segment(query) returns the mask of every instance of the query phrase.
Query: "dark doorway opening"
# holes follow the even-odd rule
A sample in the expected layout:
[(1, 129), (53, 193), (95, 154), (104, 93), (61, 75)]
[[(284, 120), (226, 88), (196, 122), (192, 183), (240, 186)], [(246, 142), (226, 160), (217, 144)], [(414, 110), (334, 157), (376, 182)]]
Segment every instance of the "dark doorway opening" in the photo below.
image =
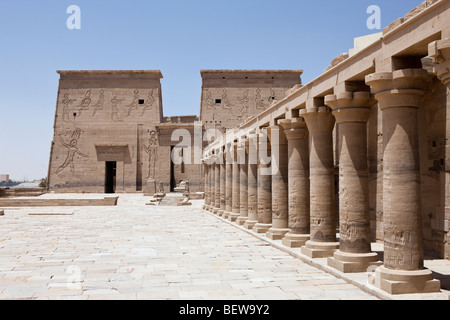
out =
[(115, 193), (116, 187), (116, 174), (117, 162), (106, 162), (105, 175), (105, 193), (110, 194)]

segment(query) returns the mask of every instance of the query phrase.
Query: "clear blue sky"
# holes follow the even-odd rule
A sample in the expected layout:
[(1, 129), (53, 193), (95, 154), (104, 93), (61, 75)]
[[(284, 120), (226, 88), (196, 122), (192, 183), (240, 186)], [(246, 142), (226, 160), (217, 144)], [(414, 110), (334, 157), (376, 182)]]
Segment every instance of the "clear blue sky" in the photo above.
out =
[[(165, 116), (199, 114), (201, 80), (200, 69), (304, 69), (303, 83), (307, 83), (321, 74), (333, 58), (353, 47), (353, 38), (380, 31), (367, 29), (366, 22), (370, 15), (366, 13), (368, 5), (378, 5), (381, 9), (382, 28), (420, 4), (423, 0), (319, 0), (315, 1), (293, 0), (161, 0), (157, 1), (147, 0), (0, 0), (0, 173), (9, 173), (14, 180), (44, 178), (47, 174), (58, 83), (57, 70), (142, 70), (162, 70), (163, 104)], [(68, 5), (74, 5), (81, 7), (81, 30), (69, 30), (66, 26)]]

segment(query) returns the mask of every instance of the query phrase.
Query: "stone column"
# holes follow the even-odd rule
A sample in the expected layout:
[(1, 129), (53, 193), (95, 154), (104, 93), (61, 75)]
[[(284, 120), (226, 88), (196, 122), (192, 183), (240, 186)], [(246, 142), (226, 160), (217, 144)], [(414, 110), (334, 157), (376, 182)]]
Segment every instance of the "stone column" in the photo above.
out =
[(244, 224), (248, 218), (248, 159), (247, 148), (248, 140), (246, 137), (241, 143), (238, 150), (238, 157), (240, 172), (239, 184), (240, 186), (240, 215), (236, 221), (239, 225), (244, 225)]
[(309, 134), (306, 125), (306, 121), (301, 117), (279, 121), (280, 125), (284, 128), (284, 132), (288, 141), (288, 165), (289, 217), (289, 224), (290, 232), (286, 234), (282, 241), (283, 244), (292, 248), (297, 248), (303, 246), (310, 238), (310, 197), (309, 190), (310, 186), (309, 175)]
[(310, 238), (302, 248), (301, 252), (306, 255), (313, 258), (319, 258), (332, 256), (334, 252), (339, 246), (336, 235), (336, 206), (334, 177), (333, 144), (332, 133), (335, 123), (335, 119), (329, 108), (324, 106), (300, 110), (300, 115), (305, 119), (310, 135)]
[(215, 156), (211, 156), (210, 169), (210, 204), (209, 211), (212, 212), (215, 206), (215, 160)]
[(288, 146), (286, 136), (282, 127), (277, 125), (270, 127), (271, 141), (272, 187), (272, 226), (265, 235), (272, 240), (281, 240), (289, 231), (288, 187)]
[(247, 179), (248, 206), (247, 204), (248, 212), (248, 218), (243, 226), (248, 229), (253, 229), (254, 225), (258, 222), (258, 205), (257, 198), (258, 186), (257, 182), (258, 168), (258, 154), (257, 156), (258, 148), (258, 134), (249, 134), (248, 141), (248, 166)]
[(238, 150), (237, 144), (234, 148), (234, 153), (232, 169), (233, 188), (232, 195), (232, 211), (228, 218), (229, 220), (233, 222), (237, 220), (237, 219), (240, 215), (240, 172), (237, 154)]
[(253, 231), (257, 233), (266, 233), (272, 225), (272, 190), (271, 186), (272, 182), (271, 171), (271, 148), (267, 130), (262, 128), (258, 138), (258, 156), (257, 191), (258, 207), (257, 211), (258, 215), (258, 222), (253, 226)]
[(325, 97), (325, 104), (332, 108), (338, 127), (338, 138), (339, 180), (339, 198), (340, 242), (339, 249), (333, 256), (328, 258), (328, 265), (333, 267), (344, 273), (357, 272), (366, 272), (370, 266), (379, 265), (377, 253), (371, 252), (369, 200), (367, 141), (367, 124), (371, 111), (371, 107), (374, 103), (370, 93), (366, 91), (360, 92), (344, 92)]
[[(436, 65), (434, 71), (438, 79), (440, 79), (445, 86), (447, 86), (447, 102), (450, 95), (450, 37), (442, 40), (432, 42), (429, 46), (429, 55), (433, 60)], [(444, 249), (444, 256), (446, 259), (450, 259), (450, 139), (448, 139), (450, 136), (450, 105), (447, 103), (446, 122), (446, 135), (447, 139), (445, 150), (445, 187), (445, 214), (444, 227), (447, 234), (447, 240)]]
[(223, 154), (221, 157), (222, 161), (220, 165), (220, 207), (218, 211), (218, 215), (221, 216), (224, 214), (225, 210), (225, 203), (226, 183), (226, 166), (224, 156), (223, 158)]
[(221, 196), (220, 191), (220, 169), (222, 161), (221, 160), (222, 155), (218, 154), (216, 157), (215, 170), (215, 203), (213, 211), (214, 214), (217, 214), (220, 209), (220, 200)]
[(223, 215), (223, 217), (227, 219), (230, 214), (231, 214), (232, 210), (232, 200), (233, 180), (232, 169), (233, 157), (232, 159), (233, 151), (228, 147), (227, 146), (226, 163), (225, 167), (226, 169), (226, 173), (225, 178), (226, 182), (225, 197), (225, 211)]
[(204, 181), (204, 189), (205, 197), (203, 209), (206, 210), (208, 209), (209, 205), (209, 195), (209, 167), (206, 161), (206, 159), (203, 163), (204, 171), (204, 176), (205, 174)]
[(375, 275), (369, 278), (370, 283), (391, 294), (438, 292), (440, 288), (440, 281), (433, 280), (431, 271), (424, 268), (422, 222), (421, 216), (418, 126), (418, 109), (421, 105), (421, 98), (424, 94), (424, 88), (429, 78), (427, 71), (422, 69), (405, 69), (392, 72), (377, 73), (366, 76), (366, 83), (371, 87), (382, 113), (384, 155), (383, 160), (383, 215), (384, 237), (384, 265), (376, 269)]

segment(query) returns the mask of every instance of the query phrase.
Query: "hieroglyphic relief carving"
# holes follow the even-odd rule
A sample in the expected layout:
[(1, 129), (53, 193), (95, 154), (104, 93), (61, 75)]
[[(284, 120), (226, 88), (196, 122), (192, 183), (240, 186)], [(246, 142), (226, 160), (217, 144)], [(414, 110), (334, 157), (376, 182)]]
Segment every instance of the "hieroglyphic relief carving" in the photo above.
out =
[(158, 157), (157, 151), (158, 149), (158, 143), (157, 132), (153, 129), (150, 133), (149, 145), (147, 146), (144, 145), (144, 149), (146, 153), (147, 153), (149, 157), (148, 164), (148, 174), (147, 178), (152, 179), (156, 178), (155, 177), (156, 164)]
[(78, 115), (81, 116), (83, 111), (89, 110), (88, 109), (92, 101), (91, 97), (91, 90), (87, 90), (84, 97), (79, 105), (77, 106), (78, 110)]
[(154, 90), (152, 89), (148, 94), (147, 99), (144, 104), (143, 112), (142, 112), (141, 116), (143, 116), (146, 111), (151, 109), (153, 105), (156, 100), (153, 95), (154, 94)]
[(208, 90), (210, 89), (205, 89), (206, 98), (205, 99), (206, 105), (208, 109), (216, 109), (214, 101), (212, 97), (212, 93)]
[(68, 149), (67, 156), (63, 164), (57, 169), (56, 174), (58, 174), (63, 171), (66, 167), (70, 165), (70, 169), (73, 175), (74, 169), (74, 158), (76, 154), (78, 154), (84, 158), (88, 158), (89, 156), (81, 152), (77, 146), (79, 137), (80, 137), (82, 130), (78, 128), (73, 132), (70, 143), (66, 144), (60, 134), (59, 138), (61, 142), (64, 147)]
[(120, 112), (118, 106), (118, 105), (124, 101), (124, 99), (117, 99), (117, 96), (113, 96), (115, 97), (111, 100), (112, 104), (112, 107), (111, 118), (113, 122), (123, 121), (120, 116)]
[(77, 100), (75, 99), (71, 99), (69, 98), (69, 94), (64, 94), (63, 98), (61, 101), (63, 105), (63, 113), (62, 117), (64, 122), (68, 122), (70, 121), (69, 106)]
[(103, 110), (104, 103), (105, 99), (104, 94), (104, 89), (100, 90), (100, 96), (98, 102), (92, 107), (94, 107), (94, 111), (93, 112), (92, 117), (96, 115), (97, 111)]
[(255, 99), (256, 105), (256, 109), (265, 110), (267, 106), (266, 105), (263, 100), (261, 94), (261, 89), (258, 88), (256, 91), (256, 95)]
[(137, 88), (134, 92), (134, 94), (133, 101), (127, 106), (126, 107), (128, 108), (126, 117), (129, 117), (131, 113), (131, 111), (136, 110), (138, 109), (139, 105), (139, 91)]

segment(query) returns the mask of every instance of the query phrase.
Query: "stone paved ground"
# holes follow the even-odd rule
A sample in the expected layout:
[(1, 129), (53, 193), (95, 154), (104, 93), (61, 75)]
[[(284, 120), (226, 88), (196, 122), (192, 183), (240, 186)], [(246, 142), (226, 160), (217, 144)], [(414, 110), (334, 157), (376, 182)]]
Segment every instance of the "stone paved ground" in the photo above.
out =
[(194, 299), (198, 300), (223, 299), (283, 299), (377, 299), (355, 286), (326, 272), (314, 267), (258, 238), (231, 225), (202, 210), (202, 201), (194, 201), (193, 207), (165, 207), (145, 206), (145, 198), (141, 195), (121, 195), (117, 207), (109, 207), (6, 209), (5, 216), (0, 217), (0, 299)]

